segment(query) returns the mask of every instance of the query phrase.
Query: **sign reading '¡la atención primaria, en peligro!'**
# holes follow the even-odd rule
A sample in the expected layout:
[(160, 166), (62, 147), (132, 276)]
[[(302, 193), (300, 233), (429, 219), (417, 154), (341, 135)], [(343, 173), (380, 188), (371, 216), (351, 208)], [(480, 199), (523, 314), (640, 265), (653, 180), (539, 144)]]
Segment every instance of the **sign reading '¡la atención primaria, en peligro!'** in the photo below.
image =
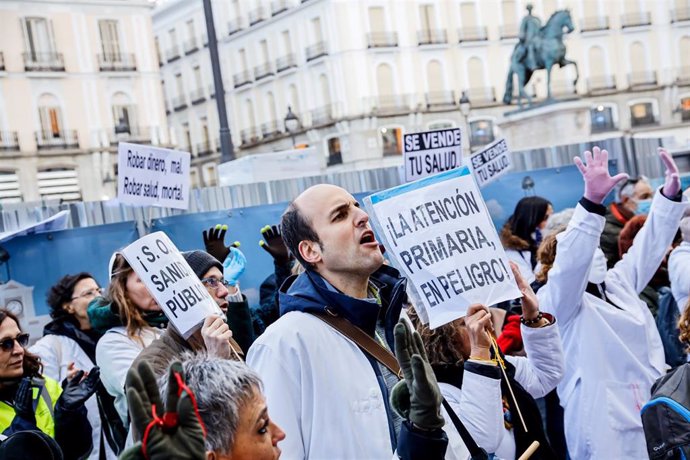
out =
[(154, 205), (182, 209), (188, 209), (189, 203), (190, 179), (190, 156), (188, 152), (121, 142), (118, 146), (118, 198), (121, 202), (138, 205)]

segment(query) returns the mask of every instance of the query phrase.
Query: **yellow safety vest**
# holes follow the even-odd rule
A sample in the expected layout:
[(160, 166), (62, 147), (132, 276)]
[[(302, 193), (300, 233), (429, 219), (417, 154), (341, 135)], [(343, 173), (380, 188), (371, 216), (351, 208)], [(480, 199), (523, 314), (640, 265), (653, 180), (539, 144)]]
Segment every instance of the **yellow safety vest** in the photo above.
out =
[[(47, 377), (33, 379), (34, 383), (37, 387), (33, 388), (33, 404), (35, 408), (36, 424), (39, 429), (53, 438), (55, 429), (54, 424), (54, 407), (62, 391), (60, 384), (56, 381)], [(13, 406), (4, 401), (0, 401), (0, 433), (7, 429), (11, 424), (15, 416), (15, 411)]]

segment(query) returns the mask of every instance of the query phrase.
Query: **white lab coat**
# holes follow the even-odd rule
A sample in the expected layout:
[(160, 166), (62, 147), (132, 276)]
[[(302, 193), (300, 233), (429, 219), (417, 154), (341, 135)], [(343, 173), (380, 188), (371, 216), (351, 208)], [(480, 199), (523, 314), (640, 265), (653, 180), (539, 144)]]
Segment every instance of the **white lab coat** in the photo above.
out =
[[(68, 375), (68, 366), (70, 362), (74, 362), (76, 368), (89, 372), (95, 365), (78, 344), (78, 343), (69, 337), (51, 334), (42, 337), (28, 350), (40, 357), (43, 365), (43, 374), (61, 383)], [(88, 458), (92, 460), (98, 460), (100, 451), (101, 431), (101, 421), (95, 394), (85, 402), (88, 419), (92, 428), (93, 450)], [(118, 456), (113, 453), (104, 437), (106, 458), (116, 460)]]
[(101, 381), (106, 389), (115, 399), (115, 407), (122, 420), (126, 425), (128, 418), (128, 409), (126, 395), (124, 389), (127, 373), (132, 363), (142, 350), (161, 335), (162, 329), (146, 328), (140, 331), (139, 335), (140, 341), (129, 337), (125, 327), (119, 326), (110, 329), (101, 337), (96, 348), (96, 360), (101, 372)]
[(683, 312), (687, 304), (690, 291), (690, 242), (684, 241), (670, 253), (668, 264), (668, 270), (671, 290), (680, 312)]
[(562, 338), (566, 363), (565, 377), (557, 388), (564, 411), (565, 434), (571, 459), (647, 459), (646, 445), (639, 412), (643, 404), (650, 399), (651, 384), (666, 371), (663, 347), (653, 318), (647, 306), (638, 296), (658, 268), (675, 234), (686, 205), (674, 202), (656, 192), (648, 219), (636, 237), (631, 248), (617, 264), (605, 274), (606, 294), (614, 306), (586, 292), (589, 268), (604, 225), (604, 217), (587, 211), (579, 204), (566, 231), (559, 235), (555, 262), (548, 274), (548, 283), (537, 292), (541, 308), (557, 316)]
[[(514, 460), (516, 447), (513, 432), (505, 428), (500, 384), (501, 380), (488, 377), (472, 372), (464, 371), (462, 389), (445, 383), (440, 383), (441, 392), (479, 446), (496, 455), (497, 460)], [(541, 328), (531, 328), (521, 325), (521, 331), (527, 357), (508, 356), (505, 358), (515, 366), (515, 379), (534, 398), (541, 398), (555, 388), (562, 378), (564, 371), (564, 359), (558, 327), (551, 325)], [(459, 434), (444, 410), (443, 414), (447, 422), (444, 431), (448, 434), (449, 444), (445, 460), (465, 460), (471, 457)]]
[(528, 283), (532, 283), (535, 279), (535, 272), (532, 268), (531, 263), (531, 252), (528, 250), (505, 249), (505, 253), (509, 260), (514, 262), (518, 267), (522, 276), (526, 279)]
[(376, 460), (392, 458), (393, 449), (390, 440), (387, 417), (382, 394), (376, 375), (369, 361), (357, 345), (316, 317), (307, 313), (292, 311), (284, 315), (257, 338), (247, 354), (247, 364), (261, 376), (264, 386), (264, 393), (271, 418), (288, 434), (281, 443), (282, 457), (288, 460), (303, 459), (349, 459)]

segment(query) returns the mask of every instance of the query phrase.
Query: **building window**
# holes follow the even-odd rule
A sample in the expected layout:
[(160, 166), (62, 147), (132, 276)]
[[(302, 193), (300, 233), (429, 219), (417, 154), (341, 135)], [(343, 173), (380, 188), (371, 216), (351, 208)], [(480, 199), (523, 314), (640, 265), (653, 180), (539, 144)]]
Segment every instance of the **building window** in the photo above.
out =
[(334, 137), (327, 140), (328, 149), (327, 166), (337, 165), (342, 163), (341, 142), (339, 137)]
[(0, 203), (17, 203), (22, 201), (22, 195), (20, 187), (18, 175), (14, 171), (8, 172), (4, 171), (0, 171)]
[(24, 19), (24, 31), (25, 35), (26, 49), (33, 60), (42, 60), (46, 54), (54, 53), (55, 49), (51, 25), (45, 18), (32, 17)]
[(76, 170), (68, 168), (52, 168), (37, 172), (37, 183), (40, 195), (42, 200), (57, 199), (64, 201), (81, 201), (81, 193), (77, 174)]
[(616, 130), (616, 125), (613, 114), (613, 107), (611, 106), (598, 105), (590, 110), (591, 118), (591, 132), (594, 133)]
[(386, 127), (380, 129), (381, 136), (383, 149), (383, 156), (402, 155), (402, 128), (384, 128)]
[(121, 59), (121, 51), (119, 42), (118, 23), (116, 20), (99, 20), (99, 28), (104, 62), (119, 62)]
[(682, 121), (690, 121), (690, 96), (686, 96), (688, 97), (683, 97), (680, 102), (680, 107), (681, 117)]
[(495, 140), (494, 129), (494, 124), (492, 120), (482, 119), (484, 120), (477, 120), (469, 122), (470, 134), (470, 148), (480, 147), (489, 144)]
[(639, 102), (630, 105), (631, 125), (632, 127), (654, 124), (657, 122), (654, 112), (653, 102)]
[(449, 129), (454, 128), (456, 127), (454, 122), (442, 120), (443, 121), (438, 121), (432, 122), (427, 125), (427, 130), (432, 130)]

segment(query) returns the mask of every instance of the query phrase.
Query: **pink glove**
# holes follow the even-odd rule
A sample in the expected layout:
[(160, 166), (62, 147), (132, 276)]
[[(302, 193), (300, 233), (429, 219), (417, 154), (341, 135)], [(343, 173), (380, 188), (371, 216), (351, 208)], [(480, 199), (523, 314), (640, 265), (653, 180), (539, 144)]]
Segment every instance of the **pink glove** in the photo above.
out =
[(662, 190), (665, 197), (670, 198), (674, 198), (679, 192), (681, 188), (681, 183), (679, 177), (679, 173), (678, 168), (673, 159), (666, 149), (660, 147), (658, 149), (658, 153), (665, 167), (665, 183)]
[(628, 178), (628, 174), (620, 173), (613, 177), (610, 176), (608, 169), (608, 152), (605, 150), (600, 150), (599, 147), (594, 147), (593, 152), (587, 151), (584, 152), (586, 166), (578, 156), (574, 157), (574, 161), (583, 176), (585, 183), (584, 197), (597, 204), (601, 204), (606, 196), (610, 193), (617, 183)]

